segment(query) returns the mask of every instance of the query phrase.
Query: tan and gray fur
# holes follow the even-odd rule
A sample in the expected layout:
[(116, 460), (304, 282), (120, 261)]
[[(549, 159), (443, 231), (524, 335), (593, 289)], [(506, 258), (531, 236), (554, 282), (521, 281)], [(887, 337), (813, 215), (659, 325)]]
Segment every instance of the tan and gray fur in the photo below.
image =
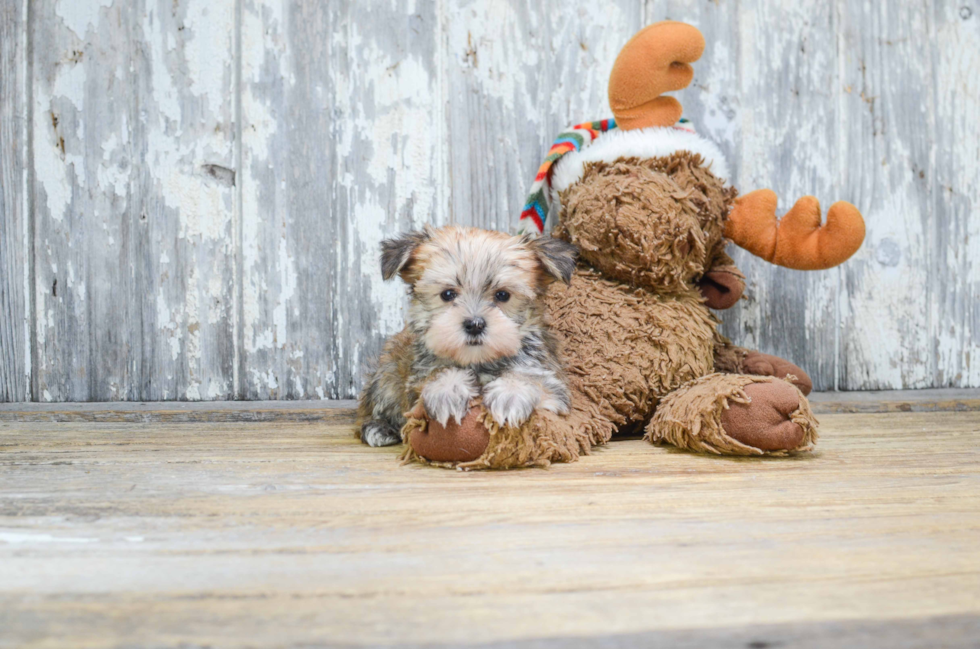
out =
[(460, 423), (477, 396), (500, 426), (520, 426), (538, 409), (564, 414), (569, 411), (570, 395), (564, 370), (558, 359), (556, 343), (547, 326), (542, 300), (547, 288), (555, 279), (568, 283), (576, 267), (577, 248), (563, 241), (549, 238), (533, 239), (473, 228), (451, 226), (408, 233), (382, 243), (382, 276), (387, 280), (397, 275), (409, 285), (410, 305), (405, 329), (388, 340), (359, 400), (360, 439), (373, 447), (400, 443), (406, 414), (420, 398), (428, 417), (444, 425), (453, 419)]

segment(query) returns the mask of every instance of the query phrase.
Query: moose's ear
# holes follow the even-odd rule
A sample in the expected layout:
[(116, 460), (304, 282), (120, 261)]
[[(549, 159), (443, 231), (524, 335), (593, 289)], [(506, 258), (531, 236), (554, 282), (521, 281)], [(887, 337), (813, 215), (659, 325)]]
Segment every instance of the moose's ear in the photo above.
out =
[(383, 279), (388, 280), (398, 274), (407, 282), (407, 273), (410, 269), (414, 261), (414, 253), (421, 244), (430, 238), (431, 230), (427, 228), (422, 232), (409, 232), (392, 239), (384, 240), (381, 244), (382, 253), (381, 258), (381, 267)]
[(572, 244), (560, 239), (549, 237), (540, 237), (530, 241), (528, 245), (534, 250), (544, 269), (550, 276), (561, 281), (566, 284), (570, 283), (571, 277), (575, 269), (579, 252), (577, 247)]

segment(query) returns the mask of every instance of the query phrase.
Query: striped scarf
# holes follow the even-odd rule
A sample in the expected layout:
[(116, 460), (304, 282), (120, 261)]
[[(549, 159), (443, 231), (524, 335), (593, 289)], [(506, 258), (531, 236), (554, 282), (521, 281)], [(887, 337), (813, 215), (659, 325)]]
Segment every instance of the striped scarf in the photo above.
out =
[[(539, 235), (543, 233), (545, 223), (550, 207), (548, 187), (548, 178), (553, 166), (562, 156), (571, 151), (578, 151), (592, 142), (601, 134), (616, 128), (615, 120), (611, 118), (602, 120), (584, 123), (574, 126), (571, 130), (561, 133), (555, 141), (539, 168), (520, 217), (518, 234), (529, 233)], [(686, 117), (681, 119), (673, 128), (691, 132), (695, 132)]]
[(570, 151), (577, 151), (591, 143), (601, 133), (616, 128), (615, 120), (611, 118), (598, 121), (588, 122), (573, 126), (571, 130), (561, 133), (555, 141), (539, 168), (520, 218), (519, 233), (542, 234), (550, 206), (547, 184), (549, 174), (555, 162)]

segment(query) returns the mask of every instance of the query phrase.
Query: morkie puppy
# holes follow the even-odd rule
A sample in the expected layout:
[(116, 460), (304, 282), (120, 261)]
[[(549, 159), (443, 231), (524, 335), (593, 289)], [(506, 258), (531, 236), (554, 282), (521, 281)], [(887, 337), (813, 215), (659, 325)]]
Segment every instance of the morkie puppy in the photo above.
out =
[(405, 415), (420, 398), (428, 417), (444, 426), (452, 419), (461, 423), (475, 397), (482, 395), (483, 403), (497, 424), (519, 426), (539, 407), (562, 414), (569, 411), (570, 395), (565, 376), (556, 354), (556, 342), (546, 327), (541, 299), (548, 284), (556, 279), (568, 283), (576, 266), (577, 248), (559, 239), (517, 237), (498, 232), (455, 226), (434, 229), (427, 226), (423, 232), (411, 232), (382, 243), (382, 274), (385, 281), (397, 274), (409, 285), (410, 307), (405, 329), (387, 340), (377, 366), (359, 400), (360, 438), (370, 446), (400, 444)]

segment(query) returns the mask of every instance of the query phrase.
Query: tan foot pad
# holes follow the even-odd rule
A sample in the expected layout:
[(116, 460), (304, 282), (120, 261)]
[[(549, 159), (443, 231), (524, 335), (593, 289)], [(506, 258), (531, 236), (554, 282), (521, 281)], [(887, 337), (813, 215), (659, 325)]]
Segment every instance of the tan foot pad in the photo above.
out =
[(752, 400), (747, 403), (730, 402), (729, 407), (722, 415), (722, 425), (727, 435), (742, 443), (766, 451), (777, 451), (797, 449), (803, 441), (804, 433), (802, 427), (790, 419), (790, 415), (801, 406), (799, 392), (791, 385), (782, 381), (748, 384), (742, 389)]
[(481, 456), (489, 444), (490, 435), (481, 420), (482, 408), (476, 407), (470, 409), (461, 424), (452, 419), (443, 427), (439, 422), (431, 420), (427, 422), (425, 429), (415, 429), (411, 433), (408, 441), (415, 453), (425, 459), (435, 462), (467, 462), (475, 460)]

